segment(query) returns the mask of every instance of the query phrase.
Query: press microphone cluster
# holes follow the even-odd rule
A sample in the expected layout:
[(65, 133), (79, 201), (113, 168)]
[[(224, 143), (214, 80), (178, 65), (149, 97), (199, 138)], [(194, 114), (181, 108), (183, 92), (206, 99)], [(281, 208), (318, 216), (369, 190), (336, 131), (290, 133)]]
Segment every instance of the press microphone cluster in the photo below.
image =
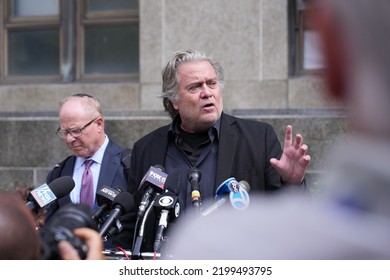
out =
[(74, 189), (75, 183), (72, 177), (68, 176), (64, 176), (58, 178), (54, 180), (48, 184), (44, 184), (39, 187), (32, 190), (27, 198), (26, 205), (29, 209), (35, 213), (39, 213), (38, 212), (48, 208), (49, 206), (59, 198), (61, 198), (68, 194)]
[[(156, 228), (153, 246), (154, 256), (161, 255), (162, 249), (162, 245), (168, 241), (167, 229), (169, 224), (179, 217), (181, 209), (180, 210), (179, 196), (181, 188), (181, 181), (182, 175), (179, 169), (172, 169), (167, 175), (161, 166), (151, 166), (145, 174), (139, 186), (138, 191), (143, 191), (143, 195), (139, 204), (137, 213), (132, 250), (133, 251), (129, 251), (132, 259), (138, 259), (146, 257), (147, 252), (141, 252), (141, 248), (144, 240), (146, 224), (151, 221), (150, 218), (156, 217)], [(233, 208), (239, 210), (245, 210), (249, 205), (249, 195), (250, 185), (245, 181), (238, 182), (233, 176), (226, 180), (217, 188), (215, 198), (215, 203), (207, 209), (203, 210), (200, 188), (201, 172), (198, 168), (193, 167), (187, 174), (187, 178), (191, 186), (191, 196), (192, 206), (200, 212), (201, 216), (206, 216), (218, 209), (228, 201)]]
[[(158, 221), (153, 246), (154, 256), (159, 255), (163, 242), (166, 241), (166, 231), (168, 224), (178, 217), (180, 213), (180, 205), (178, 199), (178, 195), (180, 191), (181, 175), (178, 169), (174, 169), (169, 172), (169, 174), (164, 173), (163, 168), (159, 167), (156, 173), (156, 167), (151, 167), (145, 175), (143, 181), (147, 182), (147, 187), (139, 207), (137, 218), (141, 223), (136, 225), (136, 231), (137, 235), (134, 239), (132, 254), (132, 259), (137, 259), (141, 257), (145, 257), (145, 252), (141, 252), (141, 247), (144, 236), (146, 223), (151, 213), (154, 213)], [(157, 182), (155, 181), (156, 177), (159, 178)]]

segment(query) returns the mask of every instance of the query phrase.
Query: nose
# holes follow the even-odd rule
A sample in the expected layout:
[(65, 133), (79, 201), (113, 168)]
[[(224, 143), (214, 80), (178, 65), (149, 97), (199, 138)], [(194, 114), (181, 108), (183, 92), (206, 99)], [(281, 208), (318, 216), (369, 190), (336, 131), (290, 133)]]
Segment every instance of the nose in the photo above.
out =
[(64, 139), (65, 141), (65, 142), (69, 143), (75, 140), (77, 138), (75, 137), (70, 133), (67, 133)]
[(201, 98), (208, 98), (212, 96), (213, 94), (212, 90), (210, 89), (206, 83), (203, 83), (202, 87), (201, 88)]

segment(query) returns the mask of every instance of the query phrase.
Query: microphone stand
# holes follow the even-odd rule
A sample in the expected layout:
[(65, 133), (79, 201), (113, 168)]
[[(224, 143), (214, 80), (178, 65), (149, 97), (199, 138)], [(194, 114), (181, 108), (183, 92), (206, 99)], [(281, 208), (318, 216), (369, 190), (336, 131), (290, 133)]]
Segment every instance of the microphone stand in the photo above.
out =
[(150, 204), (146, 210), (141, 224), (139, 230), (139, 232), (136, 238), (133, 248), (132, 257), (137, 260), (140, 259), (141, 256), (143, 256), (141, 252), (141, 248), (144, 236), (144, 231), (146, 220), (153, 206), (153, 203), (150, 203)]

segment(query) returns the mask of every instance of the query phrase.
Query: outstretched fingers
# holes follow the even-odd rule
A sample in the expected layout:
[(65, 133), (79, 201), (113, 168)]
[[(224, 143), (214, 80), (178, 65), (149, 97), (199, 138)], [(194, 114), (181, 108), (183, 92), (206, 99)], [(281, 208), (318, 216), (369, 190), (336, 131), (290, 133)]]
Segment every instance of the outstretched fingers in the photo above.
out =
[(300, 148), (298, 150), (299, 158), (301, 163), (305, 168), (308, 165), (311, 159), (310, 155), (307, 155), (308, 147), (306, 144), (302, 144)]
[(294, 148), (298, 150), (299, 148), (300, 150), (303, 140), (303, 138), (301, 134), (297, 134), (295, 138), (294, 144)]
[(286, 127), (285, 134), (284, 145), (284, 149), (288, 148), (292, 146), (292, 127), (291, 125), (287, 125)]

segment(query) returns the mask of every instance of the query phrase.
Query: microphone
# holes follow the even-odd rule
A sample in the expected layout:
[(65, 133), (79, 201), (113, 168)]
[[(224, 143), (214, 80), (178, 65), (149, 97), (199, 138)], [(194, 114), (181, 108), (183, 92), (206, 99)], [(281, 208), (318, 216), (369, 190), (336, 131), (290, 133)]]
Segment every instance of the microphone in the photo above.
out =
[(245, 191), (249, 193), (251, 189), (250, 185), (247, 181), (243, 180), (241, 180), (240, 182), (239, 180), (239, 184), (244, 190), (245, 188)]
[(201, 206), (201, 197), (199, 183), (201, 179), (201, 173), (199, 169), (194, 167), (190, 169), (190, 170), (188, 173), (188, 179), (191, 185), (191, 193), (192, 203), (193, 207), (198, 208), (202, 207)]
[(75, 183), (72, 177), (68, 176), (65, 176), (57, 178), (48, 184), (44, 184), (37, 188), (31, 191), (28, 197), (25, 205), (32, 211), (37, 212), (50, 206), (56, 199), (61, 198), (68, 194), (74, 189)]
[(139, 189), (147, 188), (141, 200), (137, 214), (137, 220), (140, 220), (144, 215), (147, 208), (148, 207), (155, 192), (160, 192), (164, 189), (164, 185), (168, 175), (164, 172), (164, 168), (159, 165), (151, 166), (142, 179), (140, 185)]
[(118, 232), (122, 229), (122, 225), (121, 225), (119, 220), (118, 219), (119, 216), (130, 211), (134, 206), (134, 200), (133, 195), (127, 192), (120, 192), (114, 199), (112, 205), (113, 208), (105, 221), (99, 229), (99, 233), (102, 237), (107, 238), (111, 236), (106, 236), (107, 233), (114, 224), (116, 221), (116, 227), (118, 228)]
[(153, 201), (153, 205), (157, 211), (160, 211), (160, 216), (159, 223), (157, 227), (155, 239), (154, 244), (154, 251), (159, 253), (163, 239), (163, 235), (165, 230), (168, 226), (168, 221), (179, 217), (180, 213), (180, 205), (178, 201), (178, 196), (180, 192), (181, 174), (178, 169), (174, 168), (169, 174), (166, 181), (165, 186), (165, 191), (161, 195), (157, 195)]
[(229, 197), (232, 207), (238, 210), (244, 210), (248, 207), (250, 202), (249, 197), (248, 191), (250, 190), (250, 186), (248, 182), (244, 181), (237, 182), (237, 180), (233, 177), (226, 180), (217, 188), (215, 198), (217, 201), (225, 196), (225, 194), (229, 194)]
[(234, 189), (234, 191), (229, 194), (230, 201), (234, 209), (240, 210), (244, 210), (248, 208), (250, 202), (249, 195), (250, 186), (248, 182), (247, 182), (243, 180), (238, 183), (239, 188), (238, 189)]
[(200, 214), (203, 216), (207, 216), (215, 211), (227, 202), (226, 194), (229, 194), (229, 198), (232, 205), (234, 209), (240, 210), (244, 210), (248, 207), (250, 202), (249, 197), (250, 186), (248, 182), (243, 180), (237, 182), (235, 178), (233, 177), (226, 180), (217, 188), (215, 198), (216, 202), (206, 209)]
[(113, 188), (104, 185), (96, 192), (96, 196), (98, 207), (97, 209), (93, 211), (92, 216), (92, 218), (97, 222), (95, 223), (99, 223), (101, 218), (106, 210), (108, 210), (112, 209), (112, 204), (115, 198), (122, 190), (119, 188)]

